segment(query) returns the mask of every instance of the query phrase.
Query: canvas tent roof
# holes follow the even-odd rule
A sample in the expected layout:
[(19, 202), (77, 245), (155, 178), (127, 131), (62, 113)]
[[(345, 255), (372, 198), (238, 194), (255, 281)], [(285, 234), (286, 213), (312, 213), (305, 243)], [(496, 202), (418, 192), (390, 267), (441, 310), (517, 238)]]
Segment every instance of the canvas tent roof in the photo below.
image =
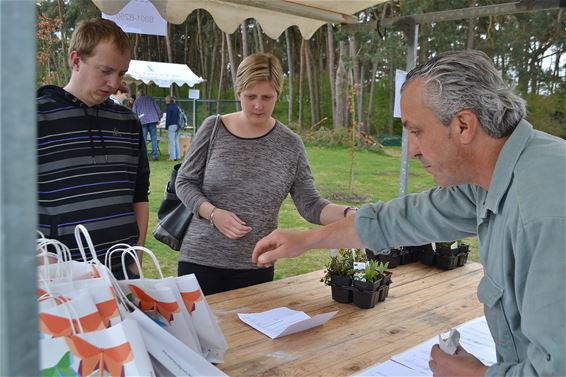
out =
[(174, 83), (180, 86), (186, 84), (192, 87), (196, 84), (203, 82), (202, 78), (193, 73), (191, 69), (187, 65), (170, 63), (154, 62), (135, 60), (131, 60), (128, 70), (123, 79), (128, 83), (133, 83), (141, 84), (142, 82), (146, 84), (154, 83), (160, 87), (169, 87)]
[[(234, 32), (245, 19), (254, 18), (261, 26), (264, 33), (273, 39), (278, 38), (288, 27), (296, 25), (305, 39), (309, 39), (317, 29), (328, 22), (333, 23), (356, 23), (357, 19), (352, 14), (388, 0), (352, 0), (348, 1), (340, 0), (240, 0), (148, 0), (153, 4), (164, 19), (173, 24), (179, 24), (185, 21), (188, 15), (197, 9), (204, 9), (211, 14), (217, 26), (223, 31), (230, 34)], [(130, 0), (92, 0), (102, 12), (112, 15), (117, 14)]]

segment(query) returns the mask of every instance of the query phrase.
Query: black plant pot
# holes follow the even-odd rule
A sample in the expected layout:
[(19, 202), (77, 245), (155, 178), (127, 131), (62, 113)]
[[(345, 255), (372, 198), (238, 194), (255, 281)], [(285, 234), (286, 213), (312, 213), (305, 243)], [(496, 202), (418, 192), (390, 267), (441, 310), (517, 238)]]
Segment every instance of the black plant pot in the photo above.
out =
[(410, 262), (415, 262), (419, 260), (420, 259), (420, 255), (422, 252), (422, 247), (420, 246), (410, 246), (405, 248), (407, 250), (408, 250), (410, 257)]
[(404, 248), (405, 249), (403, 249), (399, 251), (400, 265), (403, 265), (408, 264), (412, 262), (412, 251)]
[(391, 278), (392, 276), (392, 272), (388, 271), (385, 271), (385, 273), (381, 278), (381, 284), (382, 286), (391, 284), (392, 280)]
[(378, 290), (378, 301), (381, 302), (386, 301), (384, 300), (388, 297), (389, 289), (390, 285), (388, 284), (386, 285), (382, 285)]
[(333, 285), (342, 286), (351, 286), (352, 282), (352, 279), (346, 276), (331, 274), (330, 279), (330, 280)]
[(378, 301), (378, 297), (379, 295), (378, 291), (368, 291), (354, 290), (353, 295), (353, 300), (354, 304), (360, 308), (368, 309), (373, 308)]
[(459, 252), (459, 248), (452, 249), (449, 247), (438, 247), (437, 245), (436, 252), (438, 256), (456, 256)]
[(376, 281), (372, 283), (367, 283), (369, 282), (354, 279), (353, 281), (353, 285), (354, 287), (360, 289), (358, 290), (371, 291), (376, 291), (382, 283), (381, 279), (377, 279)]
[(425, 247), (424, 246), (420, 255), (420, 260), (423, 264), (431, 266), (435, 264), (436, 260), (436, 254), (432, 248), (430, 244)]
[(366, 258), (369, 260), (374, 260), (379, 261), (379, 259), (372, 250), (368, 249), (366, 249)]
[(468, 253), (460, 253), (462, 254), (458, 254), (457, 259), (457, 267), (461, 267), (465, 265), (467, 262), (468, 257)]
[(445, 270), (451, 270), (457, 267), (458, 261), (458, 256), (452, 255), (438, 255), (436, 259), (436, 264), (438, 268)]
[(390, 254), (379, 254), (378, 256), (378, 260), (383, 263), (389, 262), (388, 268), (393, 268), (397, 267), (400, 263), (401, 262), (401, 258), (397, 250), (396, 254), (392, 249)]
[(457, 253), (458, 258), (457, 265), (459, 267), (461, 267), (465, 265), (467, 261), (469, 252), (469, 245), (465, 244), (461, 244), (458, 249), (458, 255)]
[(351, 303), (353, 300), (353, 288), (349, 287), (339, 286), (335, 285), (331, 285), (332, 299), (338, 302), (343, 303)]

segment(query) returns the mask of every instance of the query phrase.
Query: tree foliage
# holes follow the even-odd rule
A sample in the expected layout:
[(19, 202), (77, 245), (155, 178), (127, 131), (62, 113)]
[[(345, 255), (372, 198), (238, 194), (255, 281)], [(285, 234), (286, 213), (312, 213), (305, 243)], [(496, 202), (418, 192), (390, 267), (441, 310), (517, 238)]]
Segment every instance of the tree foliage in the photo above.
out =
[[(203, 10), (194, 10), (181, 25), (169, 25), (169, 38), (131, 34), (132, 56), (137, 59), (188, 64), (197, 75), (207, 80), (200, 88), (203, 98), (234, 99), (232, 71), (241, 61), (246, 53), (269, 51), (280, 57), (287, 76), (287, 82), (274, 115), (294, 128), (350, 128), (353, 120), (346, 107), (348, 102), (340, 99), (334, 80), (346, 80), (349, 87), (360, 80), (355, 100), (356, 106), (354, 117), (361, 119), (360, 130), (375, 137), (400, 133), (400, 121), (392, 118), (395, 70), (406, 68), (407, 39), (402, 30), (378, 28), (354, 30), (337, 24), (333, 28), (322, 27), (306, 42), (295, 27), (291, 27), (276, 40), (272, 40), (261, 33), (261, 26), (250, 18), (229, 38), (216, 26), (210, 14)], [(560, 9), (441, 22), (420, 25), (418, 63), (423, 62), (441, 51), (471, 48), (483, 50), (492, 57), (503, 76), (529, 101), (529, 117), (536, 127), (564, 137), (564, 118), (566, 62), (566, 19), (564, 8)], [(38, 3), (37, 33), (38, 47), (38, 84), (50, 82), (63, 85), (68, 78), (68, 70), (65, 66), (64, 46), (68, 44), (75, 24), (82, 20), (100, 16), (100, 12), (90, 0), (47, 0)], [(508, 3), (510, 0), (393, 0), (360, 12), (358, 16), (359, 23), (372, 22), (386, 18), (461, 8)], [(163, 96), (168, 92), (157, 88), (149, 88), (150, 95)], [(188, 88), (174, 88), (180, 97), (186, 97)], [(339, 54), (340, 42), (345, 46), (345, 53)], [(343, 66), (345, 70), (342, 77), (336, 75)], [(329, 48), (328, 31), (332, 36)], [(359, 107), (363, 113), (358, 117)], [(289, 111), (289, 106), (298, 111)]]

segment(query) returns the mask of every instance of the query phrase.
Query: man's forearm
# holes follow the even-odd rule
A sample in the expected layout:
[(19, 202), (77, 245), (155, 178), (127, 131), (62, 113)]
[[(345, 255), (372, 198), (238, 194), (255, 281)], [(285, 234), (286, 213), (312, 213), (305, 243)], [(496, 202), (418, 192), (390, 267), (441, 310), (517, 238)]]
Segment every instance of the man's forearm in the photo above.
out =
[(363, 248), (364, 246), (356, 231), (355, 224), (355, 216), (349, 216), (339, 221), (330, 224), (307, 232), (304, 235), (307, 245), (307, 249), (332, 248), (339, 248), (343, 247), (348, 248)]
[(149, 202), (137, 202), (133, 204), (135, 216), (139, 231), (139, 237), (137, 242), (137, 246), (144, 246), (148, 228), (149, 214)]

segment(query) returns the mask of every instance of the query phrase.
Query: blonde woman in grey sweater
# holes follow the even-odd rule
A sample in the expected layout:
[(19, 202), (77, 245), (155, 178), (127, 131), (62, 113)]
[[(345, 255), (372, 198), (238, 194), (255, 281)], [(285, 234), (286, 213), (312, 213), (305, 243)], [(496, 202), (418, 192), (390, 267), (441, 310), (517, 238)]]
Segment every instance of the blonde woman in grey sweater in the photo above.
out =
[(208, 117), (197, 132), (178, 174), (176, 188), (177, 194), (184, 204), (195, 213), (182, 244), (178, 271), (179, 275), (194, 273), (206, 295), (266, 282), (273, 280), (273, 267), (259, 268), (251, 262), (251, 254), (256, 242), (277, 228), (279, 211), (283, 201), (289, 193), (302, 217), (313, 224), (329, 224), (354, 212), (351, 207), (333, 204), (322, 198), (316, 189), (304, 146), (300, 137), (272, 116), (275, 105), (283, 87), (283, 74), (280, 62), (274, 55), (261, 53), (251, 55), (242, 61), (237, 70), (237, 94), (242, 106), (241, 111), (217, 117)]

